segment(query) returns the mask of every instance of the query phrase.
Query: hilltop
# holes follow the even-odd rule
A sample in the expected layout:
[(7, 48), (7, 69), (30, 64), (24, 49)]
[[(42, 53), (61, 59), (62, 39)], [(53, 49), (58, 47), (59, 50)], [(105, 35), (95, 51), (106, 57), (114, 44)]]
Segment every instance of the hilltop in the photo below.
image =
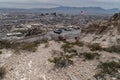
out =
[[(83, 36), (84, 35), (83, 39), (86, 38), (90, 38), (88, 39), (89, 41), (87, 42), (96, 42), (102, 44), (103, 46), (107, 45), (105, 46), (119, 44), (120, 36), (119, 37), (120, 33), (120, 13), (118, 13), (114, 14), (113, 16), (111, 16), (109, 20), (98, 21), (91, 23), (89, 23), (86, 27), (81, 30), (81, 35)], [(90, 35), (89, 37), (87, 36)]]

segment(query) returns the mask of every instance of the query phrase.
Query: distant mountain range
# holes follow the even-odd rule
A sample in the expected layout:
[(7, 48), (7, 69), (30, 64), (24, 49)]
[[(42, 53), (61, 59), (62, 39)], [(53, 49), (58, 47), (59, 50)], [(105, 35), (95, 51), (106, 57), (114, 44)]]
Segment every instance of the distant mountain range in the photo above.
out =
[(0, 8), (0, 12), (36, 12), (51, 13), (53, 12), (62, 13), (77, 14), (78, 14), (82, 11), (85, 11), (86, 14), (113, 14), (119, 12), (120, 12), (120, 9), (118, 8), (108, 9), (104, 9), (100, 7), (69, 7), (59, 6), (61, 7), (51, 8), (39, 8), (25, 9), (10, 8)]

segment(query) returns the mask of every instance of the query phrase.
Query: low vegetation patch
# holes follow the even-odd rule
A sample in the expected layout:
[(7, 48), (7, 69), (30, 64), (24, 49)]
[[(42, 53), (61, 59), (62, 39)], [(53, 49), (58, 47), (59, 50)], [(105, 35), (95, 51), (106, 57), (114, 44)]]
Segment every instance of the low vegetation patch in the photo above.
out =
[(107, 48), (103, 48), (98, 44), (91, 44), (93, 45), (88, 45), (88, 47), (89, 47), (91, 51), (103, 51), (101, 50), (106, 51), (112, 53), (112, 52), (119, 53), (120, 53), (120, 45), (114, 45)]
[(89, 47), (91, 51), (102, 51), (104, 49), (97, 43), (90, 45), (87, 46)]
[(20, 47), (21, 50), (27, 50), (25, 51), (35, 52), (36, 51), (39, 44), (39, 42), (33, 42), (31, 43), (25, 43), (22, 45)]
[(20, 50), (24, 50), (32, 52), (35, 52), (37, 49), (39, 45), (39, 44), (43, 44), (41, 43), (48, 44), (44, 46), (47, 47), (49, 46), (48, 41), (49, 40), (44, 39), (40, 41), (37, 41), (29, 43), (22, 43), (21, 47), (20, 45)]
[(113, 53), (111, 52), (120, 53), (120, 45), (115, 45), (107, 48), (104, 48), (105, 51), (109, 52)]
[(0, 41), (0, 49), (9, 48), (11, 48), (11, 43), (7, 41)]
[(4, 78), (6, 74), (6, 69), (4, 67), (0, 67), (0, 80)]
[(97, 53), (86, 52), (81, 54), (85, 57), (84, 58), (88, 60), (99, 59), (99, 56), (101, 56)]
[[(35, 52), (36, 51), (38, 46), (39, 46), (39, 44), (43, 43), (47, 44), (48, 43), (48, 40), (44, 39), (44, 40), (32, 42), (30, 43), (25, 42), (21, 43), (13, 43), (15, 42), (11, 43), (7, 41), (0, 41), (0, 49), (5, 49), (3, 48), (8, 49), (12, 49), (18, 51), (22, 50)], [(48, 45), (45, 46), (47, 47)]]
[(46, 39), (44, 39), (39, 42), (41, 43), (48, 43), (48, 40)]
[(0, 54), (2, 54), (2, 51), (0, 51)]
[(48, 48), (50, 46), (49, 43), (46, 43), (45, 46), (45, 48)]
[(66, 52), (71, 53), (72, 53), (76, 55), (78, 54), (77, 50), (73, 49), (70, 49)]
[(66, 44), (63, 44), (61, 48), (65, 51), (72, 48), (74, 45), (72, 43), (68, 42), (64, 43)]
[(84, 43), (77, 40), (74, 42), (70, 42), (66, 41), (65, 44), (63, 44), (61, 48), (65, 51), (67, 51), (75, 46), (77, 46), (81, 47), (85, 44)]
[(50, 59), (48, 59), (49, 62), (54, 63), (56, 68), (61, 68), (66, 67), (72, 64), (73, 64), (73, 62), (71, 58), (72, 58), (72, 55), (64, 54), (61, 55), (57, 57), (54, 57)]
[(97, 80), (107, 80), (106, 77), (109, 77), (107, 76), (112, 77), (116, 78), (116, 80), (119, 80), (120, 78), (120, 73), (117, 71), (120, 70), (120, 62), (110, 61), (112, 62), (108, 62), (100, 63), (98, 66), (99, 70), (100, 69), (99, 73), (94, 76)]
[(84, 46), (84, 43), (78, 40), (76, 40), (73, 44), (80, 47)]

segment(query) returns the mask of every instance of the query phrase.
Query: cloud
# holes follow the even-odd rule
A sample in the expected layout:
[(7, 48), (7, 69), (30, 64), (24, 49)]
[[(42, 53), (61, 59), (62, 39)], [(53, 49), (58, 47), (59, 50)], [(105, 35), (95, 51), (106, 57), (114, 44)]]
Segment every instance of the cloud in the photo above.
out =
[(105, 2), (120, 2), (120, 0), (95, 0), (93, 1)]
[[(55, 2), (61, 4), (59, 5), (68, 6), (83, 7), (94, 6), (98, 7), (109, 8), (120, 8), (120, 0), (55, 0), (54, 2), (55, 4)], [(111, 7), (111, 5), (112, 5), (112, 6)]]
[(49, 2), (54, 0), (0, 0), (0, 2)]
[[(21, 7), (19, 8), (23, 7), (23, 9), (25, 5), (26, 8), (31, 8), (31, 7), (35, 8), (38, 7), (36, 8), (41, 7), (43, 6), (43, 7), (47, 6), (45, 7), (52, 6), (60, 6), (58, 5), (64, 6), (68, 6), (81, 7), (92, 6), (96, 6), (106, 8), (120, 8), (120, 0), (0, 0), (0, 7)], [(17, 2), (17, 6), (16, 4)]]
[(28, 3), (22, 2), (1, 2), (0, 5), (1, 8), (24, 8), (28, 9), (31, 8), (49, 8), (58, 7), (60, 5), (50, 3), (36, 2), (32, 3), (34, 2), (26, 2)]

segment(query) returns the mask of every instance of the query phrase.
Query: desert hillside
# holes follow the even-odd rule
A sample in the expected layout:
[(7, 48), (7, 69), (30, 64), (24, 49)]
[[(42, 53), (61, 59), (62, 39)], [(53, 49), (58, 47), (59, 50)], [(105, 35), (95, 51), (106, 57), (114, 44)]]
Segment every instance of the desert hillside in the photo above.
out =
[[(93, 42), (99, 43), (103, 46), (106, 47), (118, 44), (120, 44), (120, 35), (119, 37), (120, 33), (120, 13), (118, 13), (114, 14), (112, 17), (111, 16), (109, 20), (97, 21), (96, 21), (92, 23), (87, 24), (86, 27), (81, 30), (81, 39), (86, 41), (89, 42), (95, 43)], [(89, 39), (86, 39), (87, 38)]]
[[(77, 37), (70, 39), (66, 39), (60, 36), (58, 40), (52, 40), (42, 39), (32, 42), (18, 42), (0, 41), (0, 80), (120, 80), (120, 35), (120, 13), (117, 13), (111, 17), (107, 20), (99, 20), (92, 22), (89, 23), (85, 26), (80, 29), (80, 33), (81, 33), (79, 38)], [(68, 30), (70, 30), (69, 27)]]

